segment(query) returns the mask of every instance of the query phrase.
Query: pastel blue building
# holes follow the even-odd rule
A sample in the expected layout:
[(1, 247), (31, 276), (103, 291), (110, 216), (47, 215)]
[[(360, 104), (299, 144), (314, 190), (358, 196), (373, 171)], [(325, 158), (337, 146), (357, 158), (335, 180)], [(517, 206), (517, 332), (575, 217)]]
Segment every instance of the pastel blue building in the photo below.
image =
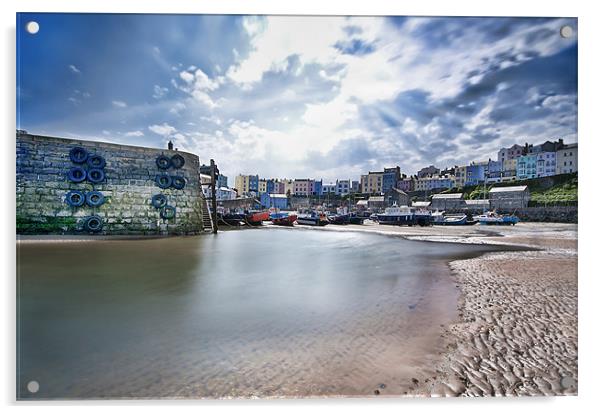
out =
[(400, 171), (400, 167), (396, 166), (398, 167), (386, 168), (384, 169), (382, 181), (382, 192), (386, 193), (390, 191), (391, 189), (396, 188), (397, 183), (401, 177)]
[(537, 176), (537, 161), (538, 155), (533, 153), (525, 155), (518, 158), (517, 163), (517, 178), (520, 180), (536, 178)]
[(254, 175), (249, 176), (249, 192), (253, 192), (257, 194), (259, 191), (259, 179), (258, 175)]
[(485, 165), (481, 164), (473, 164), (466, 167), (466, 179), (465, 186), (474, 186), (479, 185), (484, 183), (485, 177)]
[(272, 194), (267, 192), (260, 195), (260, 202), (263, 208), (267, 208), (288, 209), (288, 197), (284, 194)]

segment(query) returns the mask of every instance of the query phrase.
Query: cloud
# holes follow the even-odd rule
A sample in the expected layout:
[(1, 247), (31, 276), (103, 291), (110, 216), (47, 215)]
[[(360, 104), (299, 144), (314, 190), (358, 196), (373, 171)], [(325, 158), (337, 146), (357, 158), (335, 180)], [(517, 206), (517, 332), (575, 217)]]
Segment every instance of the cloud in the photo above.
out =
[(154, 85), (153, 90), (153, 98), (158, 99), (160, 99), (166, 95), (169, 90), (167, 87), (162, 87), (158, 85)]
[(219, 105), (210, 97), (209, 92), (216, 90), (219, 86), (219, 82), (211, 78), (204, 72), (200, 69), (193, 70), (196, 68), (192, 67), (185, 71), (181, 71), (179, 74), (180, 79), (184, 81), (184, 84), (174, 81), (177, 88), (192, 96), (194, 99), (210, 108), (214, 108)]
[[(143, 131), (145, 145), (163, 145), (165, 136), (177, 143), (179, 148), (217, 159), (221, 170), (231, 175), (243, 172), (279, 176), (312, 176), (333, 181), (339, 178), (356, 178), (366, 170), (398, 165), (409, 174), (426, 165), (454, 165), (494, 156), (500, 146), (564, 136), (566, 141), (576, 140), (577, 84), (577, 35), (565, 40), (557, 35), (561, 25), (570, 24), (577, 34), (577, 19), (549, 18), (344, 17), (330, 16), (128, 16), (128, 25), (104, 15), (96, 18), (103, 22), (87, 44), (99, 53), (86, 61), (85, 76), (77, 77), (78, 92), (59, 88), (66, 67), (73, 73), (70, 53), (58, 51), (53, 62), (47, 61), (48, 76), (40, 77), (33, 69), (40, 64), (31, 60), (23, 63), (23, 87), (19, 91), (23, 126), (30, 130), (65, 131), (83, 136), (100, 136), (102, 130), (129, 131), (117, 136), (125, 142), (139, 143)], [(70, 51), (79, 46), (77, 35), (62, 38)], [(109, 34), (116, 40), (110, 54), (101, 47)], [(43, 103), (30, 97), (49, 96)]]
[(149, 126), (148, 129), (152, 132), (158, 135), (160, 135), (164, 137), (168, 137), (173, 135), (177, 133), (177, 129), (174, 127), (166, 123), (164, 123), (159, 125), (157, 124)]
[(144, 134), (143, 132), (139, 130), (136, 130), (134, 131), (127, 132), (123, 135), (126, 137), (140, 137), (144, 136)]
[(77, 74), (81, 74), (81, 72), (75, 65), (71, 64), (68, 67), (72, 72)]

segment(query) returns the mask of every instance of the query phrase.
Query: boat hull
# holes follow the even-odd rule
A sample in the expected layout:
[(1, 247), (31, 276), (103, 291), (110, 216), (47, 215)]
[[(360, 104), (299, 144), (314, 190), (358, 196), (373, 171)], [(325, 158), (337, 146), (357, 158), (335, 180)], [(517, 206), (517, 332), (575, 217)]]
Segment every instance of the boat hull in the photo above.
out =
[(295, 221), (297, 220), (297, 216), (293, 214), (282, 217), (278, 217), (272, 218), (272, 222), (274, 225), (283, 226), (293, 226)]
[(263, 221), (268, 221), (269, 219), (269, 212), (258, 212), (254, 213), (251, 213), (246, 216), (246, 222), (250, 225), (255, 226), (259, 226), (261, 225)]
[(329, 224), (329, 222), (316, 217), (317, 218), (307, 217), (298, 217), (296, 221), (298, 222), (296, 223), (301, 225), (318, 226), (324, 226), (328, 224)]

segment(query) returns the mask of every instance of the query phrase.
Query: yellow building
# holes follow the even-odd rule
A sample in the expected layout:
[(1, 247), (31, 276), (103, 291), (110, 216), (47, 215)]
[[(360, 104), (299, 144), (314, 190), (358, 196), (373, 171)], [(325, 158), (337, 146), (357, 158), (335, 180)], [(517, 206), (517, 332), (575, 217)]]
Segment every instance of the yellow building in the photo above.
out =
[(383, 178), (383, 172), (370, 172), (366, 175), (362, 175), (360, 184), (362, 193), (366, 193), (373, 194), (382, 192)]
[(239, 196), (249, 193), (249, 185), (250, 183), (249, 176), (245, 175), (239, 175), (235, 177), (235, 188), (237, 191)]

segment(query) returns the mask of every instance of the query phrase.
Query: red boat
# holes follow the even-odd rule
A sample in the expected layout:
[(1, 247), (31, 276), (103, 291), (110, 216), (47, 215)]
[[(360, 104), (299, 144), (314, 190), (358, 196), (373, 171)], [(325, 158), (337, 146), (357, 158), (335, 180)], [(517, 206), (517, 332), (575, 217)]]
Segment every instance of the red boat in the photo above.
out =
[(273, 213), (269, 216), (271, 220), (274, 225), (287, 226), (293, 226), (295, 221), (297, 220), (297, 215), (295, 214), (279, 213)]
[(248, 224), (253, 226), (257, 226), (261, 225), (263, 221), (267, 221), (270, 220), (270, 213), (266, 211), (264, 212), (253, 212), (249, 213), (246, 217), (246, 220)]

